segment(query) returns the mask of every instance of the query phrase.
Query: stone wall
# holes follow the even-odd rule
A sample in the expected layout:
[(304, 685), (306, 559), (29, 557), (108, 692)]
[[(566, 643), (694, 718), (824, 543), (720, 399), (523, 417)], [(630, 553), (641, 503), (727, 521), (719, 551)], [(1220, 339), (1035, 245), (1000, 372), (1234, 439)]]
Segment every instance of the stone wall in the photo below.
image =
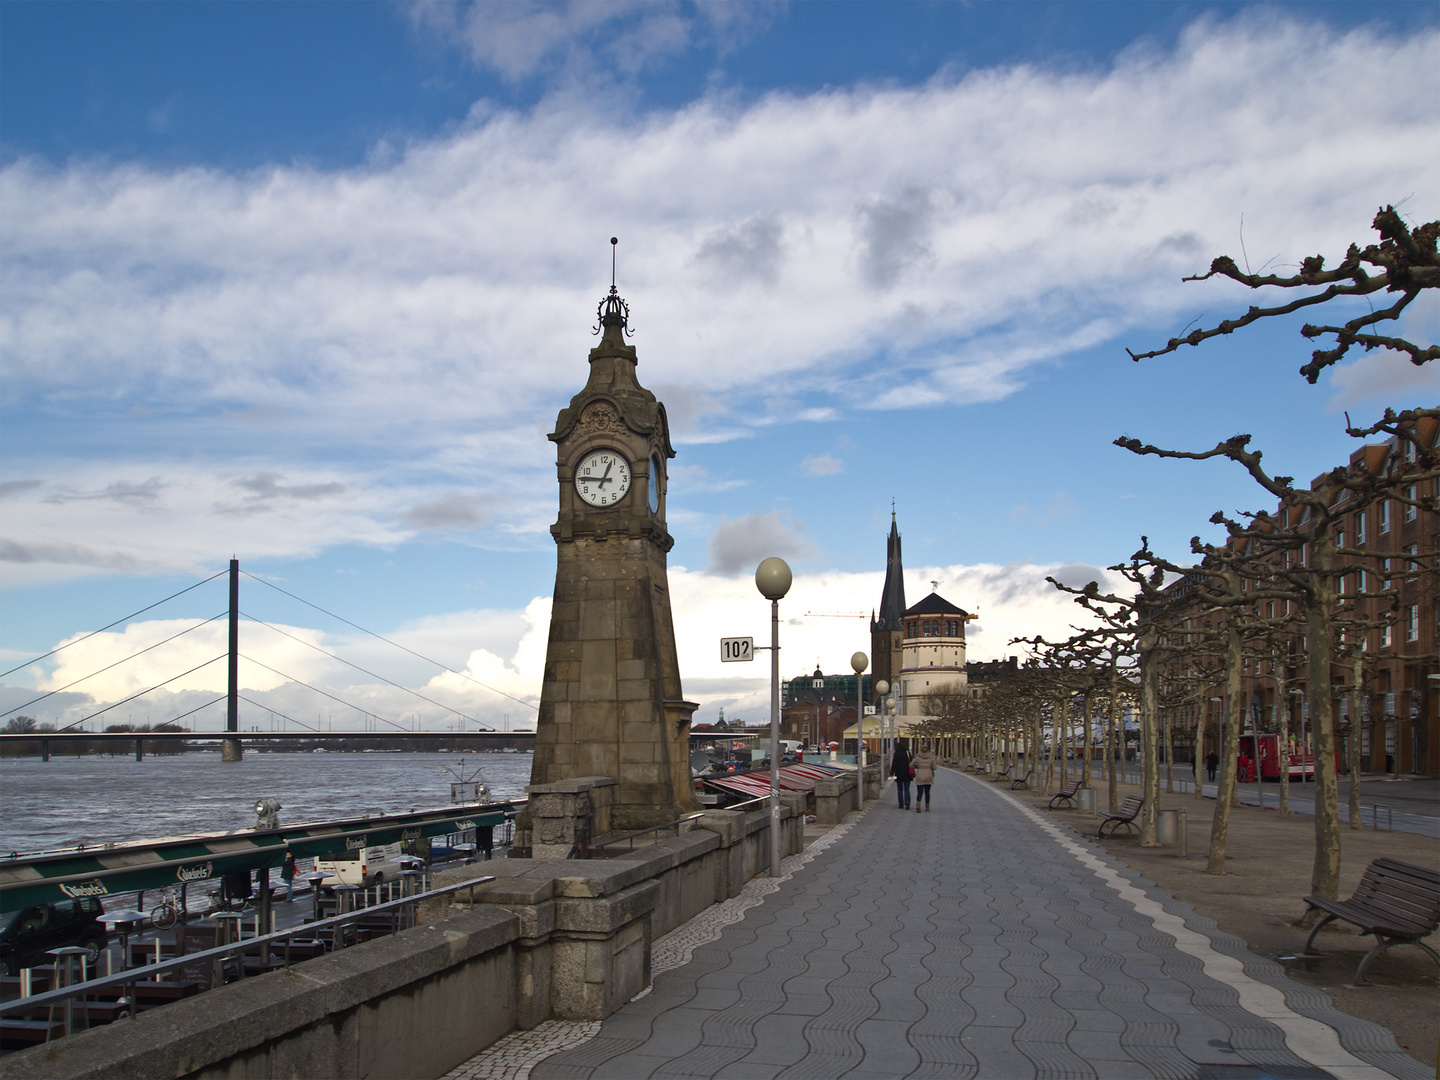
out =
[[(453, 868), (435, 876), (437, 886), (492, 874), (496, 880), (475, 888), (472, 910), (467, 890), (422, 904), (417, 927), (141, 1014), (136, 1020), (93, 1030), (0, 1058), (0, 1080), (47, 1077), (439, 1077), (516, 1028), (529, 1029), (548, 1019), (602, 1020), (650, 983), (651, 943), (715, 903), (737, 895), (750, 878), (769, 869), (769, 814), (711, 810), (683, 824), (683, 834), (594, 860), (508, 859)], [(792, 855), (803, 848), (803, 795), (782, 795), (783, 851)]]
[(520, 919), (501, 908), (477, 906), (475, 910), (454, 913), (438, 921), (139, 1014), (135, 1019), (83, 1032), (0, 1058), (0, 1078), (117, 1078), (202, 1077), (206, 1078), (331, 1077), (437, 1077), (497, 1041), (515, 1026), (516, 948)]

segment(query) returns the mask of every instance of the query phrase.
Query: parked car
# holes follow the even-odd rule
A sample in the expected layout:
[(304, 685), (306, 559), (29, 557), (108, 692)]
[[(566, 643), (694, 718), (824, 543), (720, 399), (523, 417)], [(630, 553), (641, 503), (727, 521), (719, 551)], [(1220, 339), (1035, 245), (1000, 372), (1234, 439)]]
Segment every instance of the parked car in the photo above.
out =
[(110, 940), (105, 925), (99, 921), (105, 910), (96, 897), (80, 897), (61, 900), (20, 910), (9, 916), (0, 934), (0, 958), (8, 975), (16, 975), (21, 968), (51, 964), (54, 960), (46, 954), (49, 950), (69, 946), (78, 946), (87, 949), (89, 964), (93, 967)]

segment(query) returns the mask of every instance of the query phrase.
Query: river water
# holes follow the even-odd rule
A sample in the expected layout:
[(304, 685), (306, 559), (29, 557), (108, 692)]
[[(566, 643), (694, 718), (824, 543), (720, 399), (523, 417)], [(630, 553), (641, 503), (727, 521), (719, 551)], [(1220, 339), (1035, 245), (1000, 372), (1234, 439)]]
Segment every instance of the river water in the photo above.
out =
[(253, 805), (258, 798), (273, 797), (281, 801), (281, 824), (392, 813), (450, 805), (450, 782), (476, 772), (496, 799), (522, 796), (530, 778), (532, 753), (246, 753), (241, 762), (223, 763), (218, 752), (195, 752), (144, 758), (98, 756), (0, 759), (0, 853), (35, 851), (119, 841), (253, 828)]

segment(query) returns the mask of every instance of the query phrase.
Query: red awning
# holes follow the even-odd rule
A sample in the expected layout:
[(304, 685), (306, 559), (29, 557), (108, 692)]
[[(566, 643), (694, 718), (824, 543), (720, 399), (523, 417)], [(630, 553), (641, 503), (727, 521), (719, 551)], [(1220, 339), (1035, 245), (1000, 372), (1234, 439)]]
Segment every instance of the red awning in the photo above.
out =
[[(781, 767), (779, 771), (779, 785), (782, 790), (796, 792), (810, 792), (820, 780), (829, 779), (841, 774), (844, 770), (812, 764), (800, 763)], [(704, 783), (709, 786), (753, 797), (769, 795), (769, 770), (755, 772), (718, 777), (703, 777)]]

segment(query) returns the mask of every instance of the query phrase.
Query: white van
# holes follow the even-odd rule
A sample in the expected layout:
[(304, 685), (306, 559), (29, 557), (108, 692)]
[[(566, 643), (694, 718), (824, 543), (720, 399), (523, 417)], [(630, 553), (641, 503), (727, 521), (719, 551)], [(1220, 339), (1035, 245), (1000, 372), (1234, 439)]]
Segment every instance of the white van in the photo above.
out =
[(366, 887), (388, 880), (395, 880), (400, 872), (406, 868), (399, 860), (403, 853), (401, 844), (397, 843), (340, 852), (330, 852), (318, 857), (316, 861), (316, 871), (333, 875), (333, 880), (323, 881), (322, 886), (332, 886), (337, 884), (356, 885)]

